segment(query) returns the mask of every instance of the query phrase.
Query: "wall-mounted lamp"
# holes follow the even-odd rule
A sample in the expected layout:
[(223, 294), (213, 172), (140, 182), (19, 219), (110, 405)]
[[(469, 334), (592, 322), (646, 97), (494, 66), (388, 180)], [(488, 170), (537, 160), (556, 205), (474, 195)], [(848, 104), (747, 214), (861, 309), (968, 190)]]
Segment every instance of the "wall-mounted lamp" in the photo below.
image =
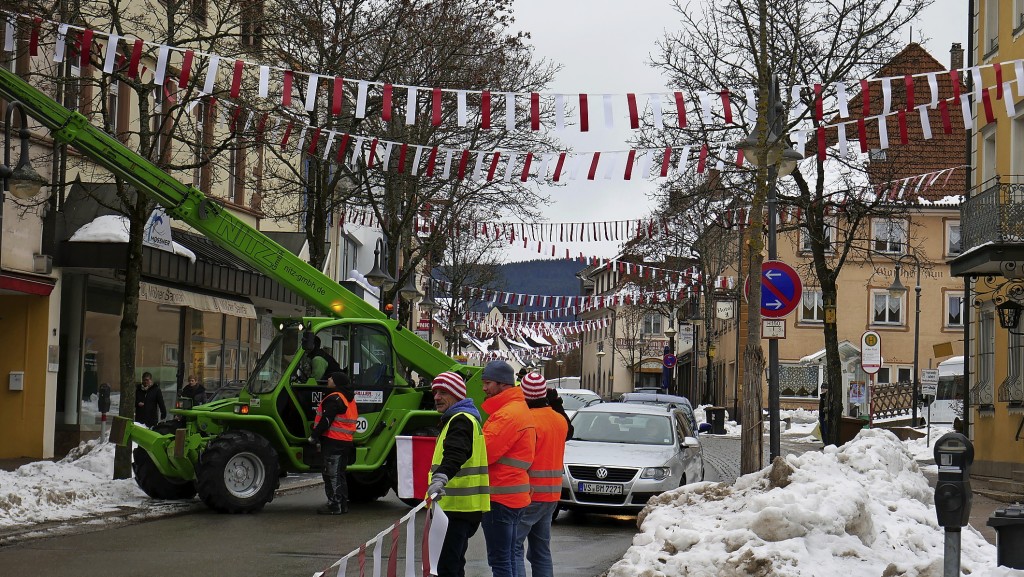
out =
[(1018, 325), (1023, 307), (1015, 301), (1011, 300), (1007, 300), (996, 306), (1001, 328), (1006, 329), (1015, 329)]

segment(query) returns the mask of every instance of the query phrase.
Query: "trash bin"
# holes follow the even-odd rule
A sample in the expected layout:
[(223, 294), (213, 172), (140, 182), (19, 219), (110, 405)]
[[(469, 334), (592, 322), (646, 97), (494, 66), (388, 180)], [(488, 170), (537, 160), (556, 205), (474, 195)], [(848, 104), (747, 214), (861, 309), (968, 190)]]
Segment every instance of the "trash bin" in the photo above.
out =
[(726, 409), (723, 407), (706, 407), (705, 411), (707, 419), (711, 426), (711, 434), (722, 435), (726, 433), (725, 424), (725, 417)]
[(1014, 505), (1003, 509), (996, 510), (986, 524), (997, 531), (997, 565), (1017, 569), (1024, 569), (1024, 506)]

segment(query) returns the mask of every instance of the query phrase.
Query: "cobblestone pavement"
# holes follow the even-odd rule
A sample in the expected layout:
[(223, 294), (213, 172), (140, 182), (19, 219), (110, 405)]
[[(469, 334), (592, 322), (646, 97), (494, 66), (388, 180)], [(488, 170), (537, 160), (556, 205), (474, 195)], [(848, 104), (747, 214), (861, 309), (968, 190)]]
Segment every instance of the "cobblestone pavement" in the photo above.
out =
[[(704, 460), (707, 466), (712, 467), (718, 474), (718, 479), (723, 482), (731, 484), (740, 476), (740, 462), (741, 456), (739, 436), (727, 435), (701, 435)], [(820, 450), (822, 446), (820, 442), (810, 442), (794, 440), (789, 440), (783, 437), (780, 443), (782, 455), (795, 454), (801, 454), (810, 450)], [(767, 434), (764, 438), (764, 464), (769, 465), (769, 439)]]

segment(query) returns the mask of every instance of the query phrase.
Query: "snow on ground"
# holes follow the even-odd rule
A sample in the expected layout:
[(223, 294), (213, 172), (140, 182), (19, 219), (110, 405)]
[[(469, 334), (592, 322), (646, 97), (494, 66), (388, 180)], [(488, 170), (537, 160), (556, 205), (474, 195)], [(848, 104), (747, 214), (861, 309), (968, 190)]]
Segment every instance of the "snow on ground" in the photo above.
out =
[[(640, 529), (626, 555), (609, 570), (608, 577), (744, 576), (748, 575), (876, 577), (880, 576), (929, 577), (942, 575), (943, 531), (935, 522), (933, 493), (916, 459), (929, 460), (935, 440), (949, 429), (933, 429), (929, 444), (923, 438), (901, 443), (891, 432), (877, 429), (863, 431), (848, 445), (788, 456), (772, 467), (739, 478), (733, 485), (702, 483), (688, 485), (655, 498), (637, 519)], [(154, 505), (132, 480), (111, 481), (114, 445), (90, 440), (62, 460), (33, 462), (12, 471), (0, 471), (0, 530), (40, 522), (94, 517), (123, 507), (146, 509)], [(996, 549), (970, 526), (962, 532), (962, 568), (973, 577), (1001, 577), (1020, 573), (995, 566)], [(817, 422), (816, 412), (794, 411), (784, 414), (793, 424), (784, 434), (786, 439), (807, 441)], [(728, 433), (739, 437), (739, 428), (730, 421)], [(696, 408), (697, 418), (704, 421), (704, 407)]]
[(144, 506), (150, 501), (132, 479), (111, 481), (113, 474), (114, 444), (94, 440), (83, 443), (59, 462), (39, 461), (24, 465), (13, 471), (0, 471), (0, 528), (52, 521), (89, 517), (115, 511), (123, 507), (135, 508)]
[[(638, 517), (640, 529), (627, 553), (608, 571), (608, 577), (661, 577), (681, 575), (727, 577), (751, 575), (877, 577), (883, 575), (918, 577), (943, 575), (944, 531), (936, 525), (933, 492), (909, 450), (891, 433), (882, 429), (863, 430), (854, 441), (844, 446), (792, 455), (758, 472), (740, 477), (733, 486), (714, 483), (690, 484), (655, 498)], [(988, 543), (976, 529), (969, 527), (962, 532), (962, 574), (983, 577), (1019, 575), (1019, 571), (997, 567), (995, 546)]]

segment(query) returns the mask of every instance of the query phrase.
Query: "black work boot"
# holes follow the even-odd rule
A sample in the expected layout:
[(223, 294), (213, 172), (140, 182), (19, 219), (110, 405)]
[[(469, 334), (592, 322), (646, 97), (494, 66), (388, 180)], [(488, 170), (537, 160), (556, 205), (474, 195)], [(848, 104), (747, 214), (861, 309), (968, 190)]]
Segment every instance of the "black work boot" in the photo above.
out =
[(347, 513), (347, 507), (342, 507), (342, 505), (336, 502), (329, 502), (326, 506), (319, 509), (317, 511), (318, 514), (329, 515), (336, 515), (340, 514)]

